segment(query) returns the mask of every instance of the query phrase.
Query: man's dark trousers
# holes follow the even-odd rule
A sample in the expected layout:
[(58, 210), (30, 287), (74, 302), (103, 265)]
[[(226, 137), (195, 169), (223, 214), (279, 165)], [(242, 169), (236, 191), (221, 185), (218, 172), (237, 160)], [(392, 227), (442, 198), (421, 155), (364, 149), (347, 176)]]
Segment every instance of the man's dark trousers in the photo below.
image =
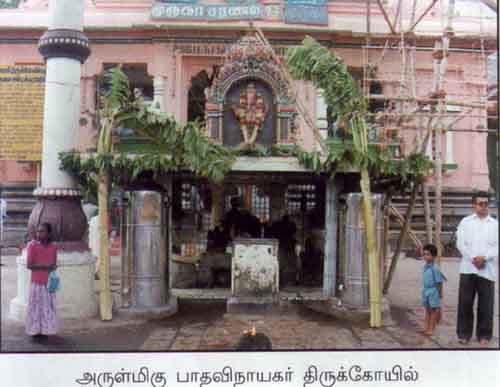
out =
[(486, 339), (490, 340), (492, 336), (493, 324), (494, 302), (494, 282), (474, 274), (460, 274), (458, 306), (457, 331), (457, 335), (459, 339), (470, 340), (473, 332), (474, 316), (473, 306), (475, 297), (477, 292), (478, 300), (476, 334), (478, 340)]

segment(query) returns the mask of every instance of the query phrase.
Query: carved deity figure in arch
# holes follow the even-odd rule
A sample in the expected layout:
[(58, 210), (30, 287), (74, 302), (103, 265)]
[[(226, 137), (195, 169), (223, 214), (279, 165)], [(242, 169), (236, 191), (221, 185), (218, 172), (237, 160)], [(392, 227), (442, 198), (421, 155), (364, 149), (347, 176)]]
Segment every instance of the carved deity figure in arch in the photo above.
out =
[(239, 99), (239, 105), (236, 106), (232, 105), (232, 110), (240, 125), (240, 129), (242, 133), (244, 141), (243, 146), (248, 147), (253, 147), (261, 129), (269, 109), (264, 98), (256, 89), (254, 83), (249, 83), (246, 89), (241, 91)]

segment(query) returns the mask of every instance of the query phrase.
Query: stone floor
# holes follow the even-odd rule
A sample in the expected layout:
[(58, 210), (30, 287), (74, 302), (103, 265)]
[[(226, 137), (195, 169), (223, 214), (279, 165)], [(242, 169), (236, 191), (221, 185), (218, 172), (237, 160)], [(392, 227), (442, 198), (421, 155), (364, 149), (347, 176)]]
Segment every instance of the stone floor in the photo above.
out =
[[(422, 262), (411, 258), (402, 259), (396, 273), (389, 295), (392, 319), (386, 321), (381, 329), (370, 328), (367, 323), (354, 323), (333, 318), (311, 310), (301, 305), (291, 303), (272, 314), (262, 316), (240, 315), (229, 315), (225, 313), (225, 303), (213, 300), (210, 304), (193, 301), (180, 301), (178, 314), (165, 319), (150, 321), (124, 318), (118, 315), (111, 322), (102, 322), (97, 318), (82, 320), (64, 320), (61, 333), (43, 343), (34, 343), (24, 333), (23, 324), (8, 319), (8, 308), (10, 301), (16, 295), (16, 274), (15, 257), (2, 257), (1, 282), (1, 350), (8, 352), (82, 351), (206, 351), (234, 349), (241, 334), (252, 326), (270, 337), (274, 350), (315, 349), (417, 349), (440, 348), (479, 348), (478, 344), (472, 342), (467, 346), (459, 346), (455, 336), (456, 306), (458, 279), (458, 259), (445, 259), (442, 268), (449, 281), (445, 284), (443, 319), (434, 337), (429, 338), (417, 333), (424, 312), (420, 305), (420, 277)], [(490, 348), (498, 348), (498, 300), (496, 300), (494, 338), (490, 344)], [(116, 292), (118, 284), (115, 276), (112, 281)]]

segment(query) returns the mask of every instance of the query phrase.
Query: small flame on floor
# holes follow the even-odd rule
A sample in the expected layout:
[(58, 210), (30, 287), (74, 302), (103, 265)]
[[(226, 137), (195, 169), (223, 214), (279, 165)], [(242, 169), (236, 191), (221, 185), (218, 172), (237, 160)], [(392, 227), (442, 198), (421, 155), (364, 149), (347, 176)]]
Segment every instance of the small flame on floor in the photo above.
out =
[(251, 326), (253, 327), (249, 330), (244, 330), (243, 334), (250, 336), (256, 336), (257, 331), (256, 330), (255, 326)]

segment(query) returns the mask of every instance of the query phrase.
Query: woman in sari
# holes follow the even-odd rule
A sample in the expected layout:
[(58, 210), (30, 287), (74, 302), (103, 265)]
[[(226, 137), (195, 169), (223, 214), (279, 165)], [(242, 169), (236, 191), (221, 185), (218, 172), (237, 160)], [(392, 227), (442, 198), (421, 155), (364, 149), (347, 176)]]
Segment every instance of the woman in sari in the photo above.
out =
[(52, 226), (48, 223), (43, 223), (38, 228), (36, 234), (36, 239), (31, 242), (28, 247), (27, 258), (27, 266), (31, 273), (31, 282), (26, 323), (26, 333), (34, 339), (40, 339), (45, 338), (49, 335), (55, 335), (58, 331), (59, 327), (59, 323), (56, 312), (56, 305), (55, 292), (49, 292), (47, 285), (50, 272), (56, 269), (57, 259), (57, 249), (51, 240)]

